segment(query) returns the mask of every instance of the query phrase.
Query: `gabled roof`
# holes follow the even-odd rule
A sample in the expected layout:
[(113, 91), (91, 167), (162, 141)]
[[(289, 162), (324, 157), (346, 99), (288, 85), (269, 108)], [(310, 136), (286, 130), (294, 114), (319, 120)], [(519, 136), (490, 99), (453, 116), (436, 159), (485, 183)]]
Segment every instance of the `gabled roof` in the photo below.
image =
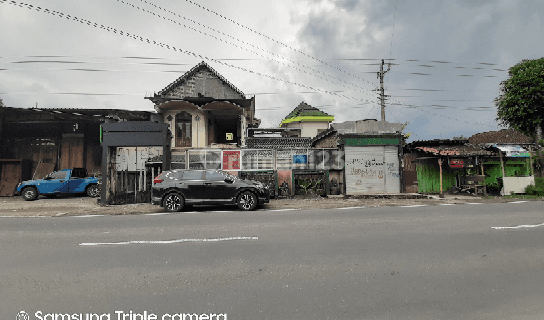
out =
[(281, 124), (288, 123), (296, 121), (334, 121), (334, 117), (316, 108), (309, 105), (302, 101), (282, 122)]
[[(337, 131), (332, 127), (320, 133), (311, 140), (311, 143), (312, 147), (316, 147), (314, 146), (320, 141), (332, 135), (337, 136)], [(335, 144), (334, 147), (337, 147), (338, 145), (338, 140), (333, 144)]]
[(222, 76), (204, 61), (202, 61), (197, 65), (173, 82), (160, 91), (159, 90), (158, 95), (163, 96), (167, 96), (169, 92), (185, 83), (188, 79), (199, 71), (203, 69), (207, 69), (209, 71), (226, 84), (233, 90), (239, 94), (245, 99), (245, 94), (240, 90), (233, 85)]
[(480, 133), (475, 134), (468, 139), (471, 144), (529, 144), (533, 143), (533, 139), (513, 129), (503, 129), (498, 131), (492, 131)]

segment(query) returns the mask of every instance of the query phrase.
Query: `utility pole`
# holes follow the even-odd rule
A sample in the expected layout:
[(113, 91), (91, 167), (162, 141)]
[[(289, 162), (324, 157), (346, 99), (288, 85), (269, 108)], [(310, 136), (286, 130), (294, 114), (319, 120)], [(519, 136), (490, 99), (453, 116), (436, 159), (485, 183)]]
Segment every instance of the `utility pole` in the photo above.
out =
[(381, 62), (380, 68), (380, 72), (377, 73), (377, 76), (380, 80), (380, 89), (379, 87), (380, 92), (380, 96), (381, 114), (381, 120), (385, 122), (385, 98), (388, 97), (385, 93), (384, 88), (384, 74), (391, 70), (390, 69), (391, 64), (389, 63), (388, 62), (388, 67), (386, 71), (383, 70), (384, 66), (384, 59), (382, 59)]

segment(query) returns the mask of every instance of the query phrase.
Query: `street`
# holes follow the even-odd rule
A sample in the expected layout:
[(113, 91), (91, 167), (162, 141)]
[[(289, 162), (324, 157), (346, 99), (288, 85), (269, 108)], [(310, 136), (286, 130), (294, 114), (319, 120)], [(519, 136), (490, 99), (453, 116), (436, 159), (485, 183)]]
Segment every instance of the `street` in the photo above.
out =
[(544, 312), (544, 202), (440, 205), (417, 207), (390, 207), (240, 212), (234, 211), (192, 212), (169, 214), (114, 216), (84, 216), (0, 218), (0, 285), (0, 319), (14, 319), (20, 311), (25, 311), (31, 319), (62, 319), (65, 313), (86, 319), (150, 320), (176, 314), (227, 315), (231, 319), (541, 319)]

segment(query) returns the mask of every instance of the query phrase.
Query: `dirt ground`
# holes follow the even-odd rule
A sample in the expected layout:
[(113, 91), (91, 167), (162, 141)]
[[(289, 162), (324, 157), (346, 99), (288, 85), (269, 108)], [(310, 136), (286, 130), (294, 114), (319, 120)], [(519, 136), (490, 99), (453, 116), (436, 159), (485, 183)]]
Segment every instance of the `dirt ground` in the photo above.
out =
[[(25, 201), (18, 197), (0, 197), (0, 216), (23, 217), (56, 217), (82, 215), (121, 215), (155, 213), (165, 212), (161, 207), (149, 204), (136, 204), (103, 206), (97, 205), (97, 198), (67, 196), (54, 198), (40, 198), (34, 201)], [(384, 196), (384, 198), (373, 198), (369, 199), (359, 198), (348, 198), (341, 196), (333, 196), (326, 198), (315, 196), (299, 196), (287, 199), (273, 199), (267, 204), (258, 209), (265, 210), (294, 209), (321, 209), (347, 207), (372, 207), (418, 205), (458, 204), (463, 203), (502, 203), (516, 201), (511, 199), (505, 199), (501, 197), (491, 197), (485, 198), (467, 195), (445, 195), (445, 199), (437, 196), (428, 196), (418, 195), (424, 199), (400, 199), (393, 196)], [(237, 206), (196, 206), (187, 210), (194, 211), (237, 210)], [(406, 195), (398, 195), (398, 197), (406, 197)]]

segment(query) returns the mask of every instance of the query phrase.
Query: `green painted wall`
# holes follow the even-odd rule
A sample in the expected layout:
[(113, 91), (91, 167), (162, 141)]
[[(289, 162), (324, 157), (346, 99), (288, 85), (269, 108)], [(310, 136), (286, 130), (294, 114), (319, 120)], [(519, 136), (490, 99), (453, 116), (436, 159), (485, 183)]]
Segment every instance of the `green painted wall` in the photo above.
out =
[[(440, 193), (440, 173), (437, 159), (425, 159), (420, 161), (416, 167), (418, 183), (418, 193)], [(507, 177), (513, 177), (517, 175), (530, 175), (529, 159), (516, 159), (508, 158), (505, 164), (505, 173)], [(492, 184), (497, 182), (496, 177), (502, 177), (501, 165), (499, 161), (486, 161), (484, 164), (484, 172), (486, 176), (485, 183)], [(465, 175), (465, 170), (452, 170), (446, 163), (442, 165), (443, 171), (443, 192), (450, 190), (455, 183), (457, 175)], [(480, 168), (478, 168), (478, 173), (480, 172)]]
[(353, 145), (351, 146), (360, 145), (399, 145), (400, 143), (400, 139), (395, 137), (373, 138), (366, 138), (363, 137), (359, 138), (346, 138), (344, 139), (345, 143), (345, 145)]
[[(518, 159), (512, 161), (510, 157), (505, 164), (505, 175), (508, 177), (514, 177), (518, 175), (529, 175), (531, 174), (530, 170), (529, 159)], [(484, 172), (486, 176), (485, 183), (488, 184), (492, 184), (497, 182), (496, 177), (502, 177), (502, 173), (500, 161), (485, 161), (484, 164)]]
[[(422, 160), (416, 167), (417, 172), (418, 186), (418, 193), (440, 193), (440, 172), (437, 159)], [(464, 172), (451, 170), (445, 162), (442, 167), (443, 169), (442, 177), (443, 181), (443, 192), (450, 190), (455, 183), (457, 175), (462, 175)]]

